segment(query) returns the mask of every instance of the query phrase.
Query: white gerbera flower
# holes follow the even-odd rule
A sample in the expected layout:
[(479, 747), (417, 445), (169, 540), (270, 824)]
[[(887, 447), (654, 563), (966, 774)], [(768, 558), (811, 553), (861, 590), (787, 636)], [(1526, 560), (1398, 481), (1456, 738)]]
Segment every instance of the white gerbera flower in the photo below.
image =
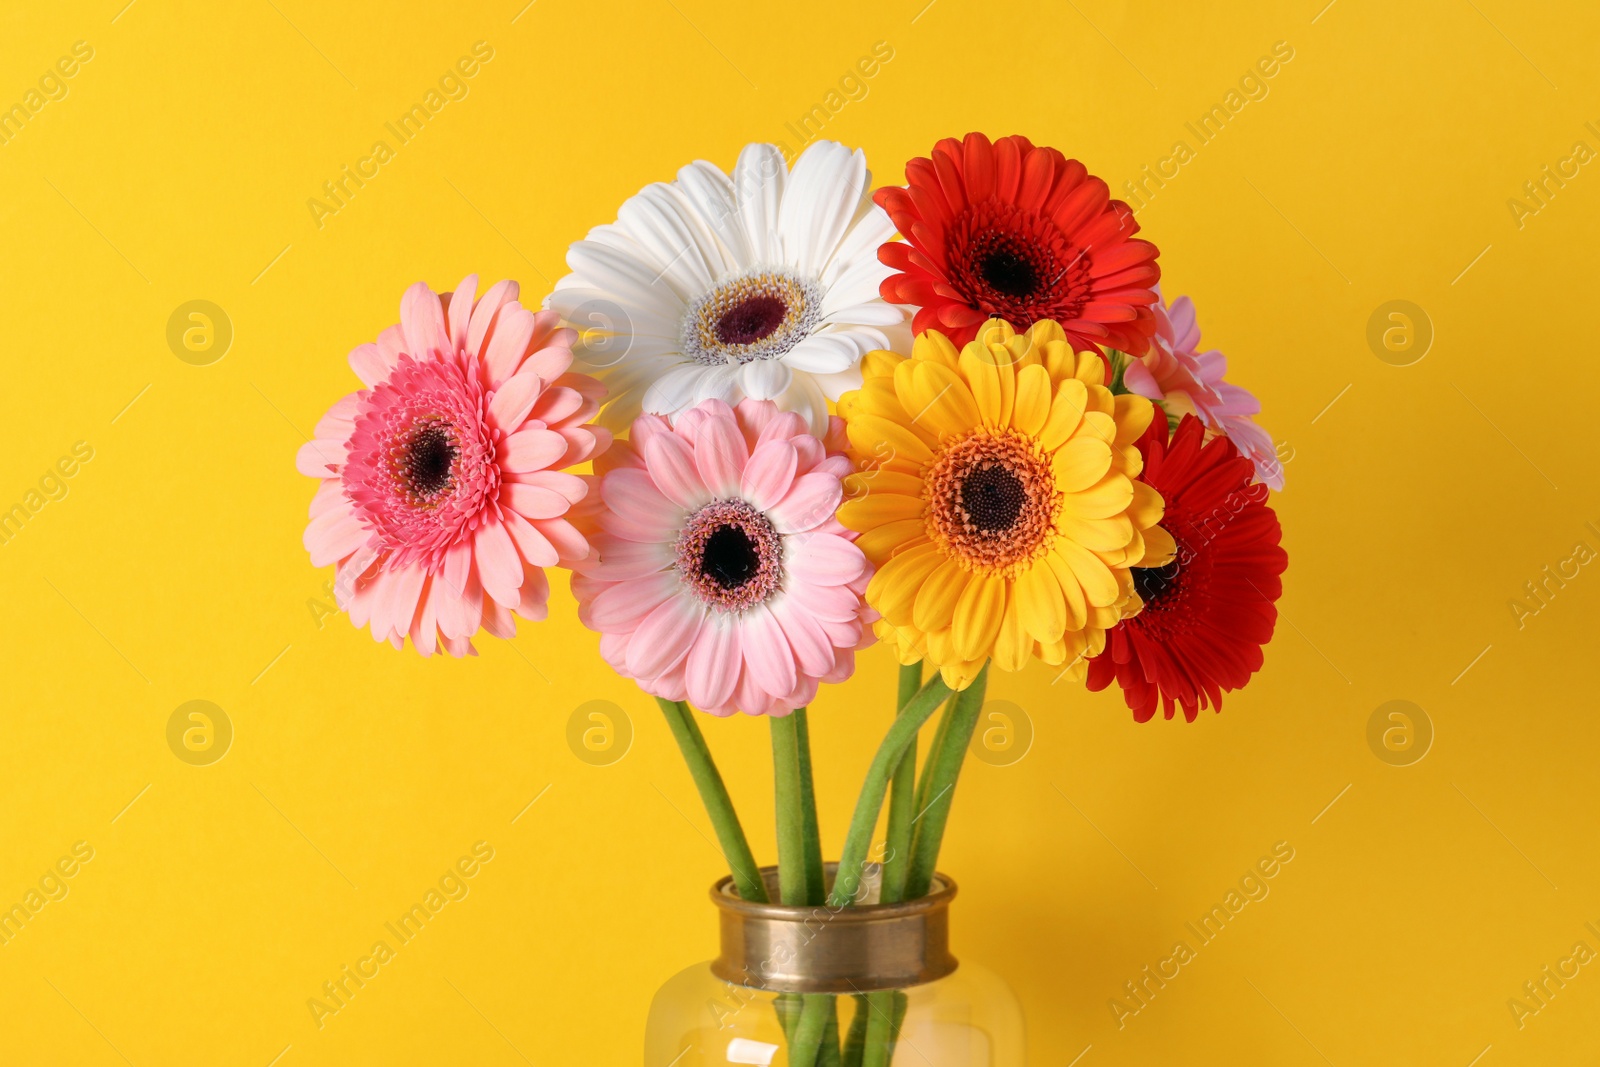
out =
[(580, 331), (575, 366), (602, 379), (611, 397), (598, 422), (621, 433), (641, 411), (669, 416), (713, 397), (733, 405), (745, 397), (769, 401), (805, 417), (817, 437), (827, 433), (827, 402), (861, 385), (860, 358), (873, 349), (909, 351), (910, 331), (904, 310), (880, 298), (879, 283), (893, 271), (878, 261), (877, 249), (896, 232), (886, 213), (872, 202), (864, 154), (823, 140), (803, 152), (790, 173), (777, 146), (754, 143), (743, 149), (731, 178), (714, 165), (700, 160), (681, 169), (673, 183), (652, 183), (621, 206), (617, 223), (598, 226), (568, 250), (569, 273), (544, 303)]

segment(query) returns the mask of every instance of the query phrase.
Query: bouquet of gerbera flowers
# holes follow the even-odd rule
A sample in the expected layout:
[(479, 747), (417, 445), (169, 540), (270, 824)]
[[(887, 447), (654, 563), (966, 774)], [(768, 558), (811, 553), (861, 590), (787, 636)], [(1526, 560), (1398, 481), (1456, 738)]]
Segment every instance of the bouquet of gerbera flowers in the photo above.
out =
[[(1100, 691), (1116, 681), (1137, 720), (1215, 708), (1261, 666), (1286, 563), (1267, 488), (1281, 488), (1283, 473), (1249, 392), (1226, 382), (1223, 354), (1203, 350), (1192, 304), (1160, 294), (1157, 251), (1104, 182), (1055, 149), (971, 133), (907, 164), (907, 185), (872, 191), (863, 153), (820, 141), (790, 164), (769, 144), (746, 147), (731, 175), (703, 161), (643, 190), (568, 251), (570, 268), (537, 312), (520, 304), (514, 281), (478, 293), (476, 277), (441, 296), (419, 282), (403, 296), (399, 323), (349, 356), (364, 387), (334, 404), (298, 456), (302, 472), (321, 479), (304, 539), (316, 566), (335, 565), (340, 606), (378, 639), (464, 656), (480, 629), (502, 638), (546, 614), (549, 566), (571, 569), (571, 589), (607, 663), (657, 699), (709, 811), (740, 897), (763, 902), (770, 896), (692, 711), (769, 717), (778, 803), (778, 895), (782, 903), (849, 907), (869, 877), (882, 903), (926, 895), (989, 670), (1020, 671), (1035, 659)], [(874, 639), (890, 647), (902, 666), (899, 692), (827, 885), (813, 797), (806, 707), (823, 683), (843, 683)], [(877, 1062), (839, 1038), (830, 1008), (807, 1001), (785, 1024), (791, 1064)], [(917, 733), (944, 706), (943, 720), (919, 769)], [(884, 804), (888, 835), (880, 864), (867, 861)]]

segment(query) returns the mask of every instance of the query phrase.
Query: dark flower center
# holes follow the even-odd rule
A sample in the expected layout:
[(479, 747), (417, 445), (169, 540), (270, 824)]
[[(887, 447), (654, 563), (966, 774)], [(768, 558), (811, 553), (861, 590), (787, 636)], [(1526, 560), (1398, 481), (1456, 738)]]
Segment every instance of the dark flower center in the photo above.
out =
[(1023, 298), (1033, 295), (1039, 284), (1039, 279), (1033, 263), (1018, 253), (1002, 246), (994, 249), (984, 256), (978, 266), (979, 274), (989, 286), (1000, 293), (1015, 298)]
[(414, 434), (406, 447), (404, 467), (411, 488), (421, 496), (433, 496), (449, 487), (452, 480), (452, 468), (457, 455), (456, 445), (446, 428), (438, 424), (428, 424)]
[(1180, 567), (1178, 560), (1161, 567), (1151, 568), (1131, 568), (1131, 575), (1135, 589), (1147, 608), (1154, 606), (1165, 597), (1177, 589)]
[(981, 533), (1002, 532), (1012, 528), (1028, 498), (1022, 483), (1015, 473), (1005, 467), (996, 464), (975, 469), (962, 481), (960, 492), (960, 505), (966, 512), (973, 526)]
[(755, 576), (761, 565), (759, 547), (755, 541), (743, 528), (733, 525), (720, 525), (705, 539), (700, 564), (700, 572), (726, 590), (738, 589)]
[(758, 293), (750, 296), (724, 311), (715, 323), (714, 331), (717, 338), (722, 344), (739, 345), (751, 344), (769, 337), (783, 323), (788, 310), (783, 300), (774, 295)]
[(710, 502), (688, 517), (679, 535), (674, 551), (678, 576), (696, 598), (709, 607), (723, 612), (740, 613), (765, 601), (780, 590), (783, 577), (783, 540), (766, 516), (741, 499), (728, 499)]

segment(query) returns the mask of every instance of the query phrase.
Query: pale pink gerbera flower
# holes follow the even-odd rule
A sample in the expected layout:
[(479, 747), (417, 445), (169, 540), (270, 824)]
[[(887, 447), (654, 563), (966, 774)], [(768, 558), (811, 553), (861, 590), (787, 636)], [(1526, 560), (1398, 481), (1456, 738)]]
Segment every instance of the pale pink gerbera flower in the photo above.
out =
[(564, 516), (587, 493), (584, 479), (557, 470), (590, 459), (610, 443), (607, 432), (584, 423), (596, 413), (603, 389), (593, 378), (569, 372), (574, 331), (560, 328), (556, 312), (532, 312), (518, 304), (516, 282), (500, 281), (475, 303), (477, 276), (468, 276), (453, 294), (437, 295), (421, 282), (409, 288), (401, 301), (401, 323), (351, 351), (349, 363), (367, 387), (334, 403), (296, 459), (300, 472), (323, 480), (313, 500), (304, 541), (315, 566), (336, 565), (336, 598), (358, 627), (370, 625), (374, 638), (402, 647), (407, 634), (423, 656), (441, 646), (453, 655), (477, 654), (469, 640), (480, 628), (505, 639), (515, 634), (513, 613), (534, 621), (547, 615), (548, 583), (542, 568), (577, 561), (588, 553), (587, 541)]
[(1226, 357), (1216, 349), (1199, 352), (1200, 332), (1192, 303), (1186, 295), (1166, 306), (1158, 288), (1156, 301), (1151, 305), (1158, 326), (1147, 355), (1131, 359), (1122, 381), (1130, 391), (1160, 403), (1173, 417), (1194, 412), (1210, 433), (1227, 436), (1254, 465), (1259, 480), (1276, 491), (1284, 488), (1284, 471), (1270, 435), (1251, 418), (1261, 410), (1259, 401), (1246, 390), (1223, 380), (1227, 369)]
[(783, 715), (812, 701), (820, 682), (841, 682), (854, 671), (854, 650), (871, 643), (873, 614), (862, 598), (871, 571), (852, 534), (835, 520), (843, 479), (853, 468), (843, 449), (843, 422), (832, 417), (828, 445), (808, 433), (806, 419), (767, 400), (744, 399), (733, 409), (721, 400), (707, 400), (674, 418), (643, 414), (632, 423), (630, 441), (617, 443), (597, 466), (600, 500), (593, 503), (594, 553), (577, 567), (572, 583), (584, 624), (601, 633), (600, 653), (613, 668), (659, 698), (689, 701), (708, 712)]

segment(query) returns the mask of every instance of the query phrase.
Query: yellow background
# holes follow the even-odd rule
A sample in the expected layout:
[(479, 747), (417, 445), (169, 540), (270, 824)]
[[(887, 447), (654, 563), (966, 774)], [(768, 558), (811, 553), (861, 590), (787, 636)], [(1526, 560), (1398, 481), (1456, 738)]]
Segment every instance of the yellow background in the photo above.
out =
[[(1591, 397), (1600, 168), (1587, 165), (1520, 227), (1506, 202), (1600, 127), (1599, 17), (1585, 5), (1474, 0), (1130, 6), (1115, 3), (829, 2), (781, 7), (705, 0), (322, 4), (301, 0), (12, 5), (0, 19), (0, 106), (18, 100), (80, 39), (95, 54), (0, 152), (5, 387), (0, 390), (0, 509), (20, 501), (78, 440), (95, 454), (0, 552), (0, 646), (6, 649), (0, 766), (0, 903), (10, 907), (78, 840), (95, 855), (0, 953), (0, 1064), (634, 1063), (653, 989), (715, 948), (706, 888), (720, 869), (690, 782), (650, 701), (606, 671), (558, 579), (550, 619), (463, 662), (401, 654), (317, 609), (331, 572), (312, 569), (300, 541), (313, 484), (293, 471), (293, 453), (327, 405), (355, 385), (344, 354), (394, 320), (405, 285), (515, 276), (535, 301), (563, 271), (563, 249), (643, 185), (698, 157), (729, 167), (745, 141), (781, 139), (880, 40), (895, 53), (823, 131), (865, 151), (880, 183), (945, 134), (1022, 132), (1080, 158), (1117, 188), (1155, 163), (1280, 40), (1294, 57), (1139, 213), (1171, 294), (1193, 294), (1206, 336), (1265, 405), (1264, 423), (1292, 457), (1279, 507), (1291, 557), (1279, 631), (1256, 682), (1200, 721), (1135, 725), (1115, 694), (1087, 694), (1039, 667), (991, 686), (1032, 720), (1032, 751), (1008, 768), (969, 762), (941, 865), (960, 881), (955, 950), (1005, 975), (1022, 997), (1037, 1064), (1582, 1064), (1600, 1054), (1600, 965), (1587, 965), (1519, 1029), (1506, 1002), (1600, 926), (1593, 662), (1600, 580), (1584, 567), (1520, 625), (1509, 603), (1600, 527)], [(895, 684), (880, 649), (814, 708), (824, 839), (833, 854)], [(479, 840), (495, 849), (469, 888), (320, 1030), (306, 1005)], [(1120, 1030), (1108, 1004), (1280, 840), (1295, 851), (1270, 888)], [(481, 39), (495, 54), (430, 124), (319, 230), (306, 205)], [(744, 720), (705, 724), (763, 859), (774, 856), (765, 724)], [(567, 718), (589, 700), (610, 700), (632, 716), (632, 749), (609, 767), (582, 763), (567, 746)], [(225, 308), (236, 335), (224, 359), (194, 367), (168, 349), (167, 317), (192, 298)], [(195, 698), (224, 708), (236, 736), (221, 762), (191, 767), (167, 747), (168, 717)], [(1368, 347), (1368, 316), (1395, 298), (1424, 308), (1436, 333), (1425, 359), (1397, 368)], [(1396, 698), (1423, 708), (1436, 737), (1420, 763), (1392, 767), (1368, 748), (1368, 717)]]

